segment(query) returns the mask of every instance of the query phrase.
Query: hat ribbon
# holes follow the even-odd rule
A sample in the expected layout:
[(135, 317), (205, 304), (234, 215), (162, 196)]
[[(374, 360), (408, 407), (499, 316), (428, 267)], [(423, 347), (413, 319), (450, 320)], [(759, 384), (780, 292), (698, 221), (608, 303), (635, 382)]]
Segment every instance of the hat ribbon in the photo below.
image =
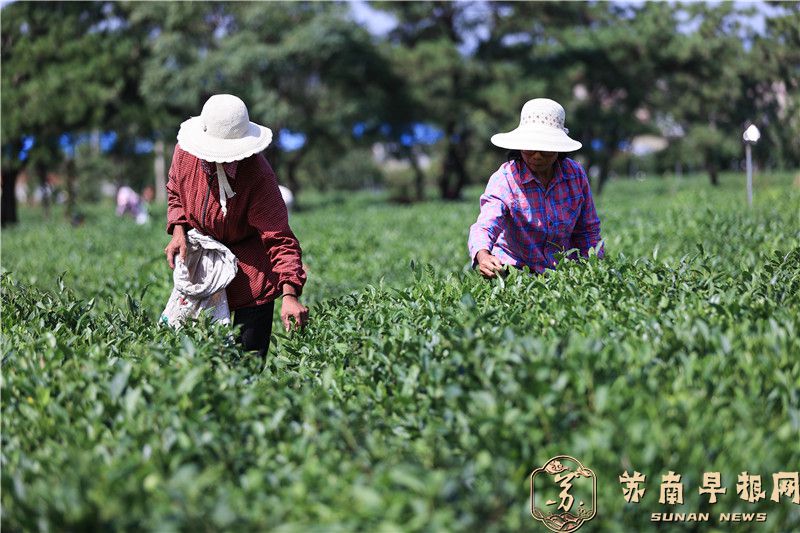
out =
[(219, 193), (222, 212), (224, 217), (227, 213), (227, 198), (232, 198), (235, 194), (228, 181), (222, 164), (217, 162), (216, 167), (219, 186)]

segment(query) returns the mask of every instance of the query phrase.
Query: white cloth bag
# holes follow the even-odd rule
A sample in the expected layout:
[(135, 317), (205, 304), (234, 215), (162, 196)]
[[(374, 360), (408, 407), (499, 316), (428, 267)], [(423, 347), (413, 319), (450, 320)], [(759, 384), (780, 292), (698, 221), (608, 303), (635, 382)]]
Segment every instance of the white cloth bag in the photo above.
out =
[(175, 258), (175, 268), (173, 272), (174, 287), (166, 306), (161, 315), (160, 322), (165, 323), (174, 328), (179, 328), (187, 318), (197, 318), (203, 310), (210, 310), (212, 321), (230, 324), (230, 311), (225, 289), (234, 278), (238, 270), (238, 260), (228, 248), (211, 237), (202, 234), (193, 228), (187, 235), (187, 253), (185, 263), (178, 254)]

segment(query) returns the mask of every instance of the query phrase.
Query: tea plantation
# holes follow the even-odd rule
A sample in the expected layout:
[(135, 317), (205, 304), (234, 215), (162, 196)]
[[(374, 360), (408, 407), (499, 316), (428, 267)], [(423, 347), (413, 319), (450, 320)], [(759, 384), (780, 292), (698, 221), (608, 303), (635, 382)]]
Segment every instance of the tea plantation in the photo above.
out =
[[(227, 343), (225, 329), (201, 321), (176, 333), (156, 325), (172, 286), (162, 251), (167, 241), (159, 211), (149, 227), (116, 218), (109, 206), (91, 208), (84, 225), (74, 228), (25, 209), (20, 226), (2, 232), (2, 526), (9, 531), (151, 530), (166, 531), (544, 531), (530, 516), (528, 474), (557, 454), (573, 455), (597, 474), (597, 514), (584, 531), (649, 531), (652, 512), (711, 513), (710, 522), (665, 525), (664, 531), (800, 531), (800, 507), (785, 496), (772, 502), (772, 473), (800, 471), (800, 192), (789, 175), (758, 176), (754, 209), (746, 209), (742, 175), (728, 175), (716, 190), (702, 178), (614, 182), (598, 201), (607, 259), (564, 263), (543, 277), (515, 271), (504, 280), (485, 282), (467, 265), (466, 235), (477, 214), (479, 189), (468, 191), (468, 202), (394, 206), (364, 193), (351, 198), (306, 196), (307, 208), (290, 216), (310, 273), (304, 297), (313, 321), (303, 334), (276, 334), (265, 368)], [(682, 475), (684, 505), (659, 504), (660, 477), (671, 470)], [(749, 504), (737, 495), (737, 476), (744, 471), (762, 476), (765, 498)], [(641, 503), (626, 503), (618, 476), (635, 470), (647, 476)], [(704, 472), (719, 472), (726, 491), (713, 506), (699, 490)], [(767, 522), (755, 525), (719, 522), (718, 513), (768, 513)]]

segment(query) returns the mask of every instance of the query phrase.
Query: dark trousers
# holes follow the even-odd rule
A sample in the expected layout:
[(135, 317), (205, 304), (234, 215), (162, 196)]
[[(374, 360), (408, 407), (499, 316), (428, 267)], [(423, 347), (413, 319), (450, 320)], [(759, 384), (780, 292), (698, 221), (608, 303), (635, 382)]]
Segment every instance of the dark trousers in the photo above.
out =
[(240, 326), (240, 331), (239, 342), (246, 351), (257, 351), (261, 358), (265, 358), (268, 350), (272, 327), (274, 305), (274, 301), (254, 307), (241, 308), (234, 311), (233, 326)]

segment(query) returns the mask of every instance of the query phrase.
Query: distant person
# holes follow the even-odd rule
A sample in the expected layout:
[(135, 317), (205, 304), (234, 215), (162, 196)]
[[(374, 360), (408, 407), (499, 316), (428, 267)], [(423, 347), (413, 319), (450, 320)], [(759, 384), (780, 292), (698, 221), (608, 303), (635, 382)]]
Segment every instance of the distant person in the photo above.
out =
[(165, 251), (170, 268), (174, 268), (175, 254), (186, 257), (186, 233), (193, 228), (227, 246), (238, 259), (238, 272), (226, 289), (228, 304), (234, 315), (233, 324), (241, 327), (240, 341), (246, 350), (254, 350), (265, 356), (269, 345), (275, 300), (281, 298), (281, 320), (287, 331), (293, 327), (300, 328), (306, 324), (309, 312), (298, 300), (306, 280), (301, 260), (301, 248), (288, 223), (288, 214), (273, 171), (262, 152), (273, 139), (269, 128), (250, 122), (245, 103), (236, 96), (223, 94), (208, 98), (199, 116), (190, 118), (181, 124), (167, 184), (168, 194), (167, 232), (173, 236)]
[[(507, 159), (491, 177), (480, 201), (480, 213), (476, 222), (470, 228), (468, 246), (473, 263), (484, 277), (493, 278), (509, 265), (520, 268), (526, 266), (539, 273), (556, 265), (556, 253), (577, 249), (580, 256), (588, 256), (589, 250), (600, 243), (600, 221), (596, 212), (586, 173), (581, 165), (563, 154), (580, 149), (581, 143), (570, 138), (564, 125), (565, 111), (561, 105), (550, 99), (538, 98), (529, 101), (522, 107), (520, 124), (514, 131), (494, 135), (490, 141), (497, 146), (510, 150)], [(597, 255), (604, 255), (601, 247)]]
[(32, 196), (34, 204), (41, 205), (46, 208), (52, 203), (55, 195), (55, 191), (49, 177), (36, 187)]
[(149, 220), (149, 216), (147, 208), (142, 199), (131, 187), (126, 185), (119, 188), (116, 197), (116, 212), (117, 216), (125, 216), (127, 213), (133, 217), (137, 224), (141, 225), (146, 224)]
[(21, 180), (17, 180), (15, 184), (15, 194), (16, 200), (18, 204), (25, 204), (29, 201), (29, 197), (27, 183)]
[(151, 204), (155, 198), (155, 194), (153, 186), (148, 185), (143, 188), (142, 193), (142, 198), (147, 204)]
[(292, 192), (289, 188), (282, 185), (279, 185), (280, 192), (288, 211), (292, 211), (294, 204), (294, 196)]
[(149, 221), (150, 215), (151, 206), (154, 200), (155, 196), (155, 191), (153, 185), (147, 185), (142, 189), (141, 198), (142, 201), (141, 204), (142, 211), (146, 217), (146, 221)]

